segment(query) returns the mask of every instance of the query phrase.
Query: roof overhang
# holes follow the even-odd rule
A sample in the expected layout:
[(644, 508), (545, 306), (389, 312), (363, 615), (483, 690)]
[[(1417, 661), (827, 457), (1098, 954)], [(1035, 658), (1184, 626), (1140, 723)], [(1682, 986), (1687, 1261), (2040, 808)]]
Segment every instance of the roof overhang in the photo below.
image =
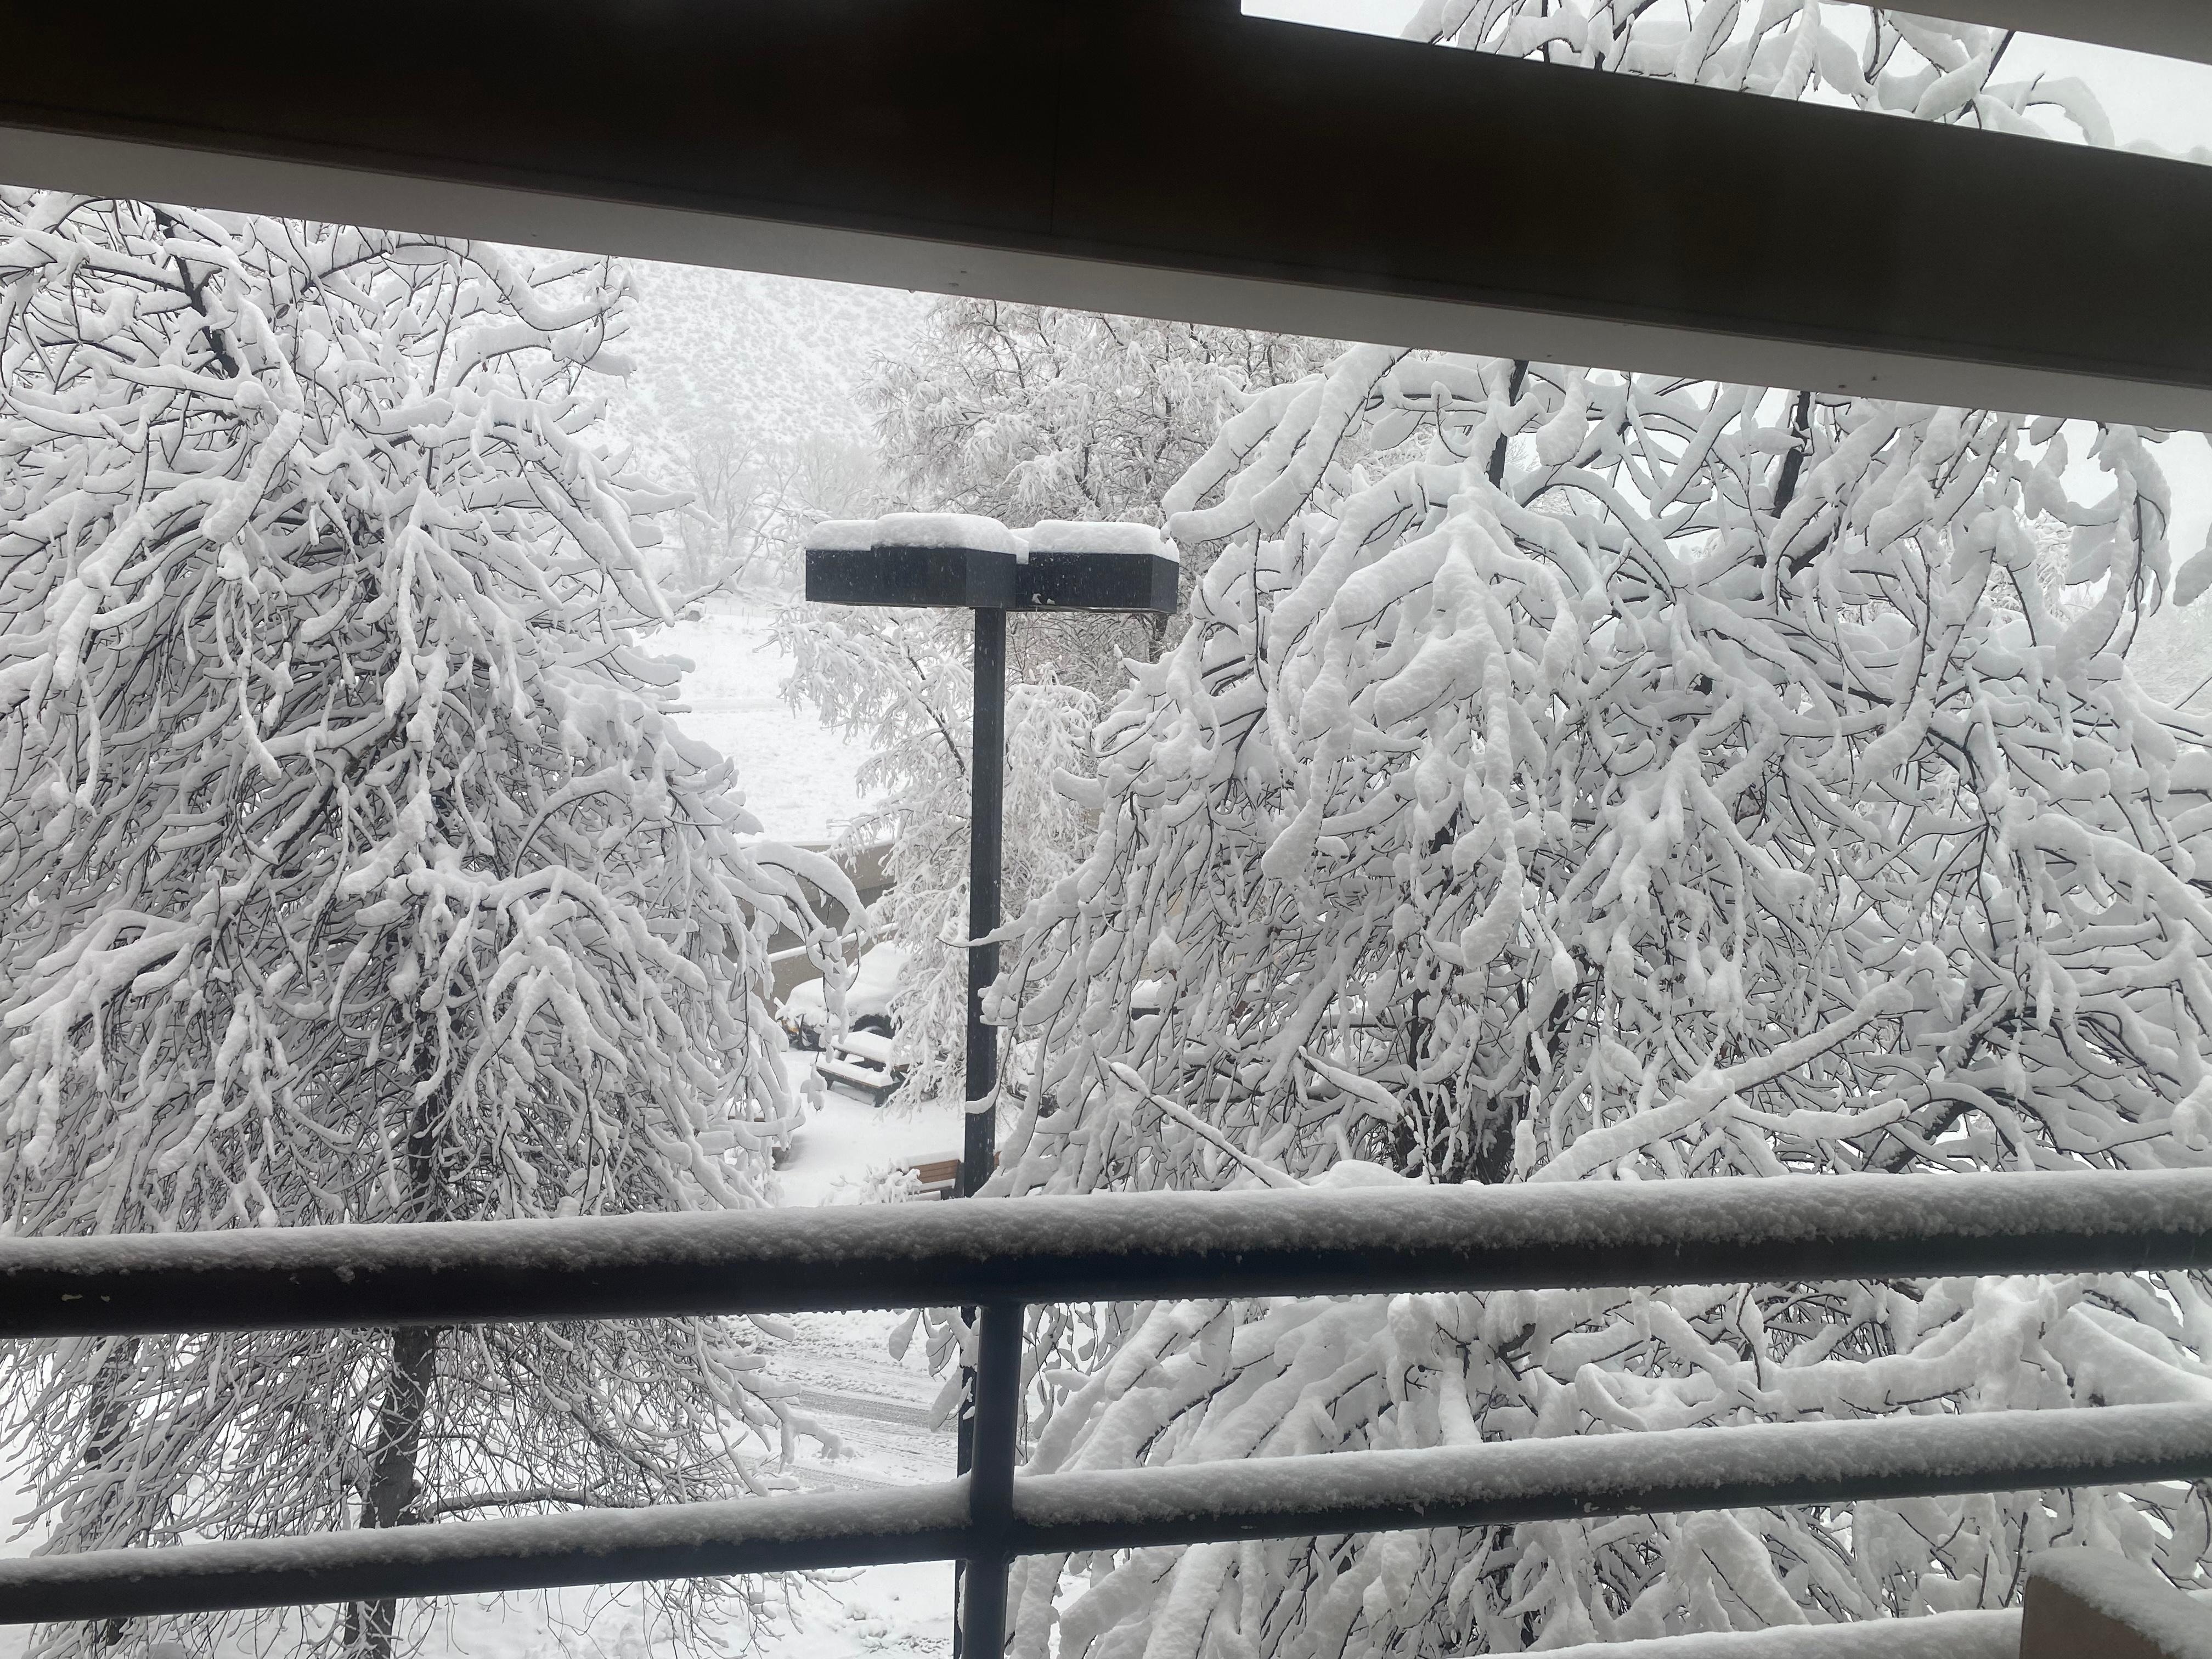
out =
[[(110, 7), (95, 28), (67, 7), (0, 0), (13, 75), (0, 93), (0, 175), (9, 181), (865, 283), (1735, 381), (2212, 428), (2212, 315), (2201, 286), (2212, 261), (2212, 168), (1244, 18), (1210, 0), (447, 0), (430, 25), (388, 27), (360, 12), (236, 0), (216, 30), (188, 8)], [(2062, 0), (1954, 0), (1952, 9), (2031, 21)], [(2194, 0), (2106, 0), (2102, 14), (2191, 19)]]

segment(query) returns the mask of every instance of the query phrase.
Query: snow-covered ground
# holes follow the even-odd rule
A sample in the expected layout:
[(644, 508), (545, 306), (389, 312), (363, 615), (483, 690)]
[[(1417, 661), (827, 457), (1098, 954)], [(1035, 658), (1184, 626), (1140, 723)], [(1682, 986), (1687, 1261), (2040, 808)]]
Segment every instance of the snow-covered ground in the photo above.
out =
[(789, 663), (775, 647), (769, 617), (757, 608), (713, 612), (654, 635), (651, 645), (663, 654), (682, 657), (695, 665), (684, 684), (683, 698), (692, 712), (680, 719), (684, 729), (734, 759), (744, 801), (770, 836), (793, 841), (826, 842), (864, 805), (854, 780), (865, 754), (805, 711), (789, 708), (780, 692)]
[[(895, 1164), (957, 1157), (963, 1133), (962, 1115), (953, 1102), (920, 1108), (903, 1103), (898, 1096), (880, 1109), (842, 1090), (828, 1090), (818, 1104), (809, 1104), (807, 1120), (776, 1170), (781, 1203), (790, 1207), (857, 1200), (860, 1193)], [(803, 1067), (814, 1056), (795, 1053), (788, 1058), (794, 1068)]]
[[(852, 1490), (947, 1479), (954, 1473), (955, 1437), (951, 1427), (932, 1428), (932, 1409), (940, 1386), (922, 1364), (918, 1340), (902, 1363), (891, 1360), (886, 1343), (899, 1315), (869, 1313), (794, 1318), (795, 1342), (774, 1355), (775, 1376), (798, 1389), (798, 1407), (842, 1442), (842, 1455), (830, 1459), (813, 1442), (803, 1442), (788, 1474), (803, 1488)], [(872, 1655), (944, 1656), (951, 1650), (952, 1567), (945, 1562), (878, 1566), (824, 1577), (794, 1597), (790, 1620), (774, 1628), (725, 1633), (724, 1650), (771, 1659), (855, 1659)], [(605, 1590), (570, 1590), (538, 1596), (457, 1598), (442, 1611), (423, 1659), (545, 1659), (555, 1655), (674, 1659), (683, 1650), (654, 1626), (643, 1591), (635, 1586)]]
[[(944, 1480), (955, 1472), (955, 1437), (951, 1426), (931, 1426), (942, 1382), (928, 1373), (918, 1339), (900, 1361), (890, 1357), (889, 1338), (903, 1315), (875, 1311), (792, 1318), (794, 1340), (770, 1354), (771, 1375), (798, 1390), (794, 1402), (841, 1443), (836, 1456), (804, 1440), (785, 1473), (804, 1488), (846, 1490)], [(940, 1655), (951, 1653), (952, 1568), (944, 1562), (872, 1567), (825, 1580), (795, 1598), (792, 1622), (775, 1629), (728, 1633), (726, 1650), (770, 1659), (860, 1659), (860, 1656)], [(611, 1656), (611, 1659), (672, 1659), (680, 1650), (653, 1629), (642, 1591), (628, 1586), (611, 1591), (563, 1591), (547, 1597), (458, 1598), (442, 1614), (424, 1659), (544, 1659), (547, 1655)], [(832, 1090), (816, 1102), (777, 1170), (780, 1202), (798, 1207), (859, 1200), (894, 1164), (957, 1152), (962, 1130), (958, 1107), (876, 1106)], [(793, 1084), (803, 1083), (811, 1056), (794, 1053), (787, 1060)]]

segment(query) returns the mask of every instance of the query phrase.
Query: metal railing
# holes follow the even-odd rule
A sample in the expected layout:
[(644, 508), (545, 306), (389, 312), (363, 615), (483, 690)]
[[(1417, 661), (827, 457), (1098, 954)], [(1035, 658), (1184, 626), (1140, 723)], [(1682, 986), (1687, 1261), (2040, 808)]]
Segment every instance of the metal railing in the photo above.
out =
[(885, 1492), (808, 1494), (0, 1561), (0, 1622), (62, 1621), (939, 1559), (967, 1563), (962, 1624), (969, 1655), (1002, 1653), (1007, 1566), (1019, 1554), (1679, 1510), (2212, 1477), (2212, 1407), (2179, 1403), (1630, 1433), (1017, 1478), (1023, 1310), (1025, 1303), (1942, 1276), (2212, 1267), (2212, 1171), (1835, 1177), (969, 1201), (958, 1205), (0, 1242), (0, 1338), (977, 1306), (971, 1474)]

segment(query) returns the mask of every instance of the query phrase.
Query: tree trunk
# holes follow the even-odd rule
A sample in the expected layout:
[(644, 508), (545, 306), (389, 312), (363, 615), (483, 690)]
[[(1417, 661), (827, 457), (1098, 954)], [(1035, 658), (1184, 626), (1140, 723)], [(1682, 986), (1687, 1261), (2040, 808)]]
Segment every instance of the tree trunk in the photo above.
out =
[[(97, 1468), (106, 1466), (128, 1439), (132, 1425), (133, 1409), (124, 1392), (139, 1352), (140, 1339), (134, 1336), (121, 1340), (106, 1356), (94, 1375), (91, 1387), (98, 1402), (94, 1410), (92, 1428), (82, 1453), (84, 1463)], [(91, 1626), (93, 1645), (102, 1650), (119, 1644), (130, 1632), (131, 1620), (111, 1617)], [(143, 1536), (108, 1539), (108, 1523), (104, 1517), (94, 1528), (94, 1537), (102, 1542), (136, 1545), (144, 1542)]]
[[(408, 1328), (392, 1332), (391, 1360), (359, 1516), (362, 1528), (376, 1528), (412, 1524), (419, 1520), (417, 1471), (423, 1421), (434, 1376), (440, 1331), (434, 1328)], [(447, 1103), (446, 1091), (432, 1087), (416, 1101), (406, 1150), (408, 1200), (404, 1223), (445, 1219), (439, 1152)], [(396, 1599), (348, 1604), (344, 1644), (350, 1659), (391, 1659), (398, 1602)], [(428, 1083), (433, 1041), (427, 1036), (417, 1044), (414, 1067), (418, 1085)]]
[[(439, 1330), (433, 1328), (404, 1328), (392, 1333), (391, 1368), (379, 1416), (378, 1431), (361, 1512), (361, 1525), (367, 1529), (410, 1524), (417, 1518), (413, 1509), (418, 1492), (416, 1474), (424, 1412), (434, 1372)], [(354, 1659), (390, 1659), (398, 1602), (389, 1599), (348, 1606), (345, 1648)]]

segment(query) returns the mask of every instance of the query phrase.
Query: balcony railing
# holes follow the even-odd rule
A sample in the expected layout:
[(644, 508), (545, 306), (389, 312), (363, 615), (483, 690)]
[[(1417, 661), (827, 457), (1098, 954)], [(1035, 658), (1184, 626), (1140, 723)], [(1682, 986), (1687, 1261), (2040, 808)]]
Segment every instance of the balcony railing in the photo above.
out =
[(939, 1559), (965, 1561), (964, 1650), (978, 1659), (1003, 1651), (1007, 1565), (1017, 1554), (1602, 1516), (2212, 1477), (2212, 1406), (2162, 1404), (1608, 1434), (1410, 1451), (1351, 1452), (1102, 1473), (1017, 1477), (1023, 1309), (1026, 1303), (1856, 1279), (2212, 1267), (2212, 1171), (1712, 1179), (1684, 1182), (1115, 1196), (696, 1215), (0, 1241), (0, 1338), (767, 1313), (965, 1304), (979, 1307), (971, 1474), (890, 1492), (808, 1494), (0, 1561), (0, 1622), (64, 1621)]

